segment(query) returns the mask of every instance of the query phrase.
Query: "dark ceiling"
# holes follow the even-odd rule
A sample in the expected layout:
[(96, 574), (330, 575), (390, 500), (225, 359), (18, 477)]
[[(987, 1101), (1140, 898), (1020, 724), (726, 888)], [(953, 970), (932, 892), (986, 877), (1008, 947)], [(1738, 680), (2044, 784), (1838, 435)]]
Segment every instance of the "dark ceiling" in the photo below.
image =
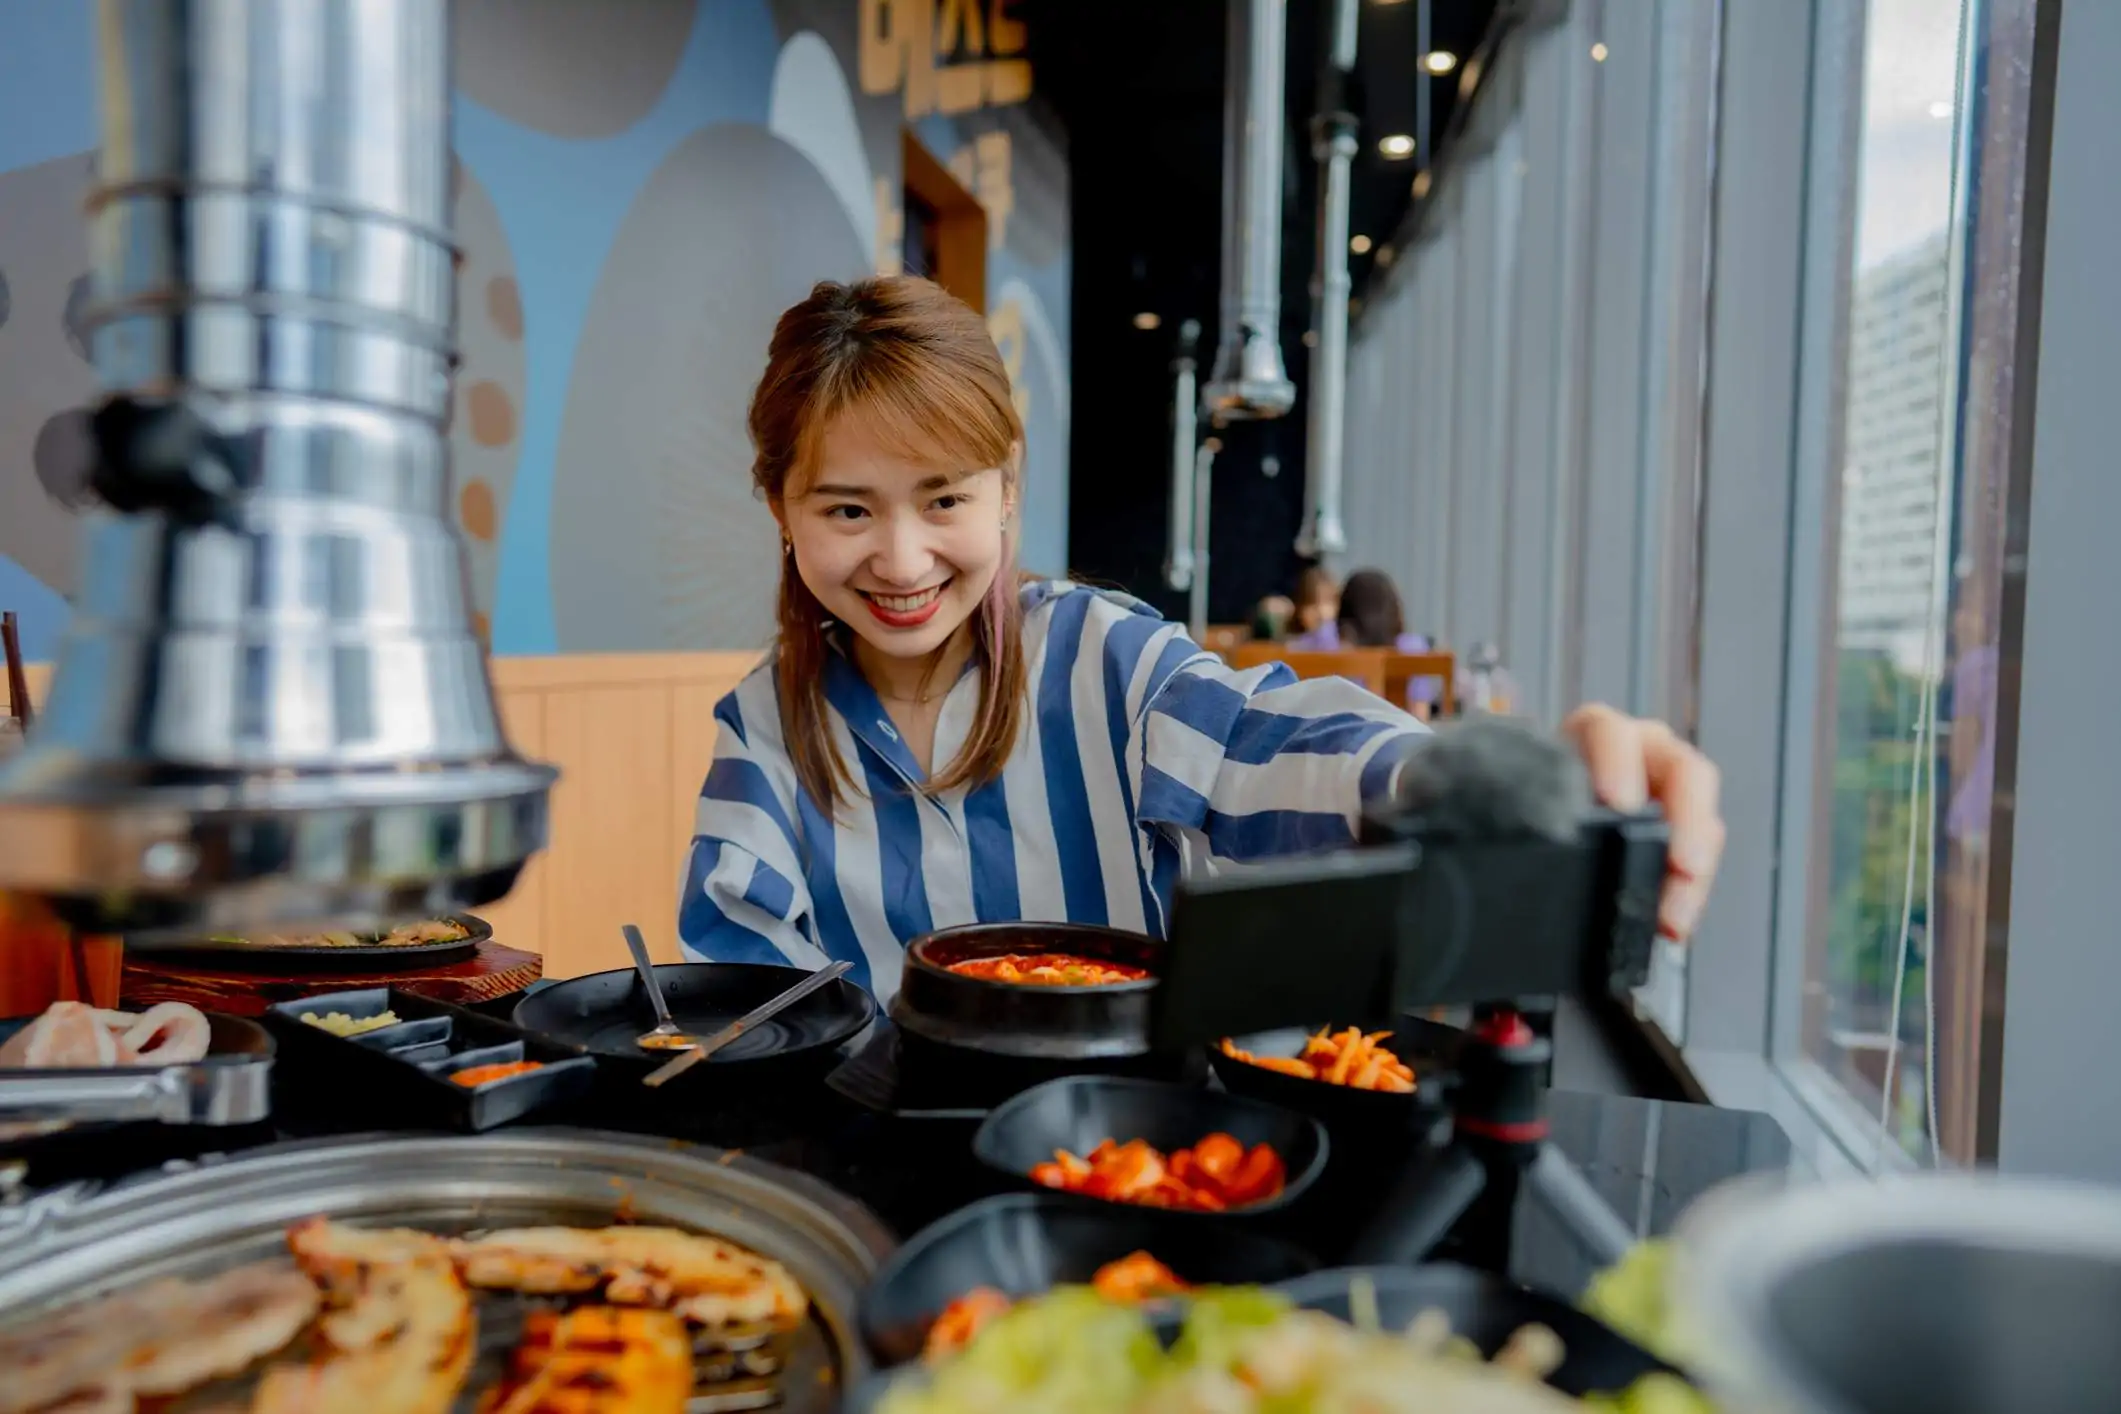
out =
[[(1183, 613), (1183, 597), (1163, 589), (1174, 333), (1186, 318), (1201, 321), (1203, 371), (1212, 360), (1218, 299), (1226, 7), (1215, 0), (1025, 0), (1038, 87), (1058, 112), (1069, 137), (1073, 226), (1071, 510), (1069, 571), (1140, 594), (1170, 613)], [(1360, 123), (1349, 229), (1381, 245), (1404, 219), (1429, 143), (1409, 159), (1388, 160), (1377, 145), (1388, 133), (1419, 137), (1419, 89), (1429, 88), (1428, 133), (1447, 132), (1460, 76), (1429, 77), (1421, 67), (1421, 25), (1427, 10), (1430, 49), (1465, 57), (1478, 46), (1494, 16), (1495, 0), (1361, 0), (1359, 59), (1343, 101)], [(1286, 589), (1300, 565), (1291, 548), (1301, 518), (1305, 405), (1281, 420), (1231, 428), (1215, 470), (1210, 614), (1216, 622), (1242, 620), (1259, 596)], [(1330, 0), (1289, 0), (1283, 261), (1283, 350), (1301, 391), (1315, 257), (1316, 176), (1308, 135), (1318, 99)], [(1375, 251), (1350, 259), (1359, 294)], [(1144, 332), (1134, 322), (1144, 312), (1158, 316), (1159, 327)]]

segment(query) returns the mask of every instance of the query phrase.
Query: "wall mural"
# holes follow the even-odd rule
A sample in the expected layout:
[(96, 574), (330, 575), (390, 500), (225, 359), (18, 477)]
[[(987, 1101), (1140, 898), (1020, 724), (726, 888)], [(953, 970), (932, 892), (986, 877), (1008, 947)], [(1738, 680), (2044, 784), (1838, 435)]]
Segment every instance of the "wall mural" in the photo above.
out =
[(80, 306), (86, 281), (86, 245), (81, 210), (89, 179), (90, 154), (82, 152), (0, 174), (0, 288), (6, 291), (0, 316), (0, 549), (56, 596), (72, 595), (77, 583), (78, 550), (74, 511), (87, 502), (88, 445), (87, 410), (97, 388), (84, 344), (70, 317)]
[[(744, 411), (775, 316), (817, 281), (895, 268), (900, 247), (900, 133), (907, 125), (988, 208), (989, 319), (1028, 427), (1023, 560), (1043, 572), (1065, 569), (1069, 275), (1065, 150), (1037, 100), (1015, 0), (635, 0), (620, 8), (560, 0), (455, 0), (458, 29), (457, 181), (462, 361), (453, 416), (454, 514), (468, 546), (477, 625), (497, 653), (754, 648), (768, 641), (777, 558), (768, 515), (751, 491)], [(86, 243), (81, 207), (95, 125), (88, 6), (16, 7), (0, 23), (0, 606), (20, 612), (33, 658), (51, 654), (77, 577), (73, 518), (85, 500), (85, 413), (95, 385), (68, 318), (82, 301)]]
[[(771, 637), (773, 579), (780, 549), (769, 512), (754, 495), (744, 414), (776, 317), (821, 278), (856, 278), (868, 270), (868, 255), (831, 185), (795, 147), (760, 128), (726, 125), (699, 132), (672, 154), (637, 200), (609, 255), (580, 338), (562, 431), (553, 500), (552, 577), (560, 648), (721, 648), (764, 643)], [(700, 265), (743, 273), (741, 278), (701, 281), (687, 276)], [(607, 449), (624, 447), (628, 475), (618, 480)], [(758, 200), (715, 201), (716, 192), (752, 192)], [(755, 593), (727, 593), (730, 584), (758, 587)], [(668, 239), (673, 228), (688, 231), (684, 242)]]
[(516, 480), (526, 388), (526, 325), (521, 290), (503, 222), (490, 194), (461, 158), (455, 164), (456, 236), (463, 258), (458, 270), (457, 321), (460, 357), (450, 433), (454, 494), (452, 510), (468, 552), (474, 627), (489, 646), (497, 591), (501, 529)]

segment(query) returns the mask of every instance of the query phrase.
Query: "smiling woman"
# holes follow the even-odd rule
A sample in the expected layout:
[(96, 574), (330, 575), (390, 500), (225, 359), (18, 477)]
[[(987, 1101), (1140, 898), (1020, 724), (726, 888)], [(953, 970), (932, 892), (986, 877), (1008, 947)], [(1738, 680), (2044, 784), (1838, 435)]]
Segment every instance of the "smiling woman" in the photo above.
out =
[[(716, 707), (716, 759), (700, 794), (678, 917), (685, 952), (704, 961), (854, 962), (853, 978), (884, 1001), (896, 994), (906, 945), (940, 927), (1025, 920), (1078, 923), (1161, 936), (1175, 881), (1188, 862), (1245, 860), (1351, 843), (1362, 805), (1385, 790), (1425, 728), (1411, 717), (1344, 679), (1299, 680), (1281, 663), (1236, 672), (1134, 599), (1066, 582), (1022, 583), (1014, 562), (1024, 437), (1003, 360), (978, 314), (926, 280), (898, 277), (819, 286), (779, 320), (750, 413), (755, 481), (781, 529), (776, 652)], [(1571, 720), (1595, 781), (1660, 798), (1673, 816), (1675, 858), (1691, 866), (1666, 899), (1676, 933), (1706, 888), (1717, 837), (1712, 771), (1668, 731), (1598, 709)]]

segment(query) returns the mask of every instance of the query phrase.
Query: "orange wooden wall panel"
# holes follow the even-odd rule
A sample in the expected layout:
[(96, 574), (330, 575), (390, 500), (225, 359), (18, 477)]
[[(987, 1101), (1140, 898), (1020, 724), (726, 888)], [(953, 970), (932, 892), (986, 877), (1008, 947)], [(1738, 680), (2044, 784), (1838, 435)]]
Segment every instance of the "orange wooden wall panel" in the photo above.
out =
[[(552, 798), (550, 843), (525, 869), (512, 894), (483, 910), (502, 942), (543, 954), (548, 975), (562, 977), (629, 965), (619, 927), (628, 921), (640, 925), (657, 960), (676, 961), (675, 920), (680, 871), (691, 835), (695, 800), (715, 750), (714, 706), (758, 661), (753, 653), (656, 653), (497, 658), (491, 664), (499, 712), (514, 747), (525, 756), (552, 763), (563, 773)], [(33, 699), (41, 702), (50, 674), (42, 664), (28, 668)]]

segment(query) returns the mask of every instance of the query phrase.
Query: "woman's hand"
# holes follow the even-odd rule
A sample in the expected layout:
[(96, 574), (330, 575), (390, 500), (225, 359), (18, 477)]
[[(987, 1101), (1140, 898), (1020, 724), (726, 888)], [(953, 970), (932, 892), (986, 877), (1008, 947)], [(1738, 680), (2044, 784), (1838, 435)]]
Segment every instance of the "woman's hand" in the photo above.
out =
[(1607, 706), (1595, 704), (1578, 708), (1563, 722), (1563, 733), (1574, 742), (1588, 768), (1594, 792), (1603, 803), (1617, 810), (1635, 810), (1654, 800), (1663, 810), (1670, 827), (1668, 874), (1660, 905), (1659, 926), (1661, 935), (1684, 942), (1698, 923), (1725, 842), (1725, 827), (1719, 810), (1720, 773), (1711, 761), (1661, 722), (1631, 718)]

